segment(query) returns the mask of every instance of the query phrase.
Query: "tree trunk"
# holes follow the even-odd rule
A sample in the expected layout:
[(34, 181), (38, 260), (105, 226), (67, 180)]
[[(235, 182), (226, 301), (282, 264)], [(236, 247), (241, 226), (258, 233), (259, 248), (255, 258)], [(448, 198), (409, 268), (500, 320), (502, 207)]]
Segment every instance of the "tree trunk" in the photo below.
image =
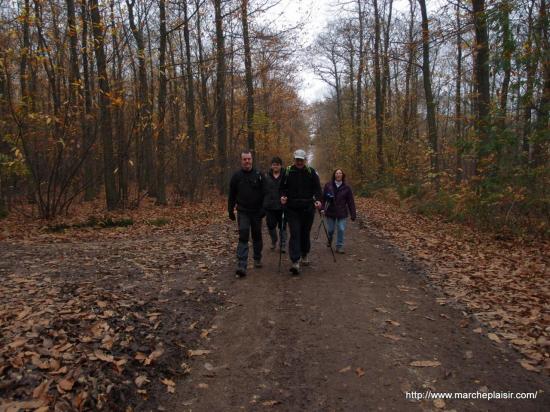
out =
[(510, 29), (510, 14), (512, 7), (509, 0), (505, 0), (500, 3), (499, 8), (502, 29), (503, 43), (502, 64), (504, 71), (504, 75), (500, 92), (500, 116), (499, 123), (502, 130), (506, 127), (507, 107), (509, 86), (511, 74), (511, 59), (514, 47), (511, 30)]
[(114, 86), (112, 92), (115, 103), (113, 104), (114, 128), (116, 139), (117, 175), (118, 179), (119, 199), (119, 205), (124, 208), (126, 206), (128, 198), (128, 169), (127, 146), (125, 136), (124, 101), (123, 66), (122, 56), (120, 50), (114, 10), (114, 1), (112, 0), (110, 4), (111, 18), (111, 30), (113, 54), (112, 63), (112, 77)]
[(187, 132), (189, 138), (190, 160), (190, 177), (191, 181), (190, 190), (191, 190), (190, 197), (193, 198), (193, 194), (196, 187), (196, 183), (197, 173), (196, 169), (197, 145), (197, 134), (195, 120), (195, 105), (194, 88), (191, 56), (190, 35), (187, 3), (183, 1), (184, 19), (184, 33), (186, 56), (186, 78), (187, 82), (186, 95)]
[(197, 43), (199, 62), (199, 66), (200, 82), (201, 86), (199, 95), (200, 99), (201, 112), (203, 124), (204, 142), (205, 153), (211, 154), (214, 148), (213, 131), (213, 121), (209, 105), (208, 96), (206, 65), (203, 54), (202, 35), (201, 23), (200, 0), (196, 0), (196, 15)]
[(550, 101), (550, 58), (549, 35), (549, 20), (546, 0), (541, 0), (539, 14), (539, 49), (541, 53), (542, 91), (540, 95), (540, 100), (538, 106), (538, 110), (536, 126), (536, 132), (533, 150), (533, 164), (537, 166), (545, 164), (548, 158), (548, 145), (550, 141), (549, 121)]
[(217, 64), (216, 73), (216, 86), (215, 90), (216, 110), (216, 122), (217, 144), (219, 179), (218, 184), (219, 190), (223, 193), (227, 190), (226, 186), (227, 162), (227, 155), (226, 151), (227, 135), (226, 101), (225, 90), (225, 46), (221, 6), (221, 0), (214, 0), (216, 33), (216, 60)]
[[(388, 129), (391, 117), (390, 110), (391, 112), (391, 96), (390, 77), (389, 54), (388, 54), (390, 39), (391, 22), (393, 7), (393, 0), (389, 0), (389, 11), (388, 18), (384, 33), (383, 64), (382, 62), (383, 69), (381, 89), (382, 98), (384, 101), (384, 107), (385, 109), (383, 113), (384, 119), (384, 126)], [(391, 135), (385, 130), (386, 134)]]
[(490, 88), (489, 65), (489, 54), (488, 35), (487, 18), (485, 4), (485, 0), (472, 0), (473, 10), (473, 19), (475, 31), (475, 66), (476, 102), (476, 128), (479, 138), (479, 145), (478, 154), (480, 159), (485, 158), (489, 155), (492, 150), (492, 143), (490, 137)]
[(355, 107), (356, 113), (354, 119), (354, 127), (355, 153), (356, 159), (355, 163), (357, 174), (357, 181), (361, 180), (364, 172), (363, 168), (362, 141), (362, 116), (363, 104), (362, 99), (363, 95), (362, 90), (362, 81), (365, 62), (364, 49), (364, 12), (362, 9), (362, 0), (357, 0), (359, 27), (359, 53), (358, 57), (359, 61), (356, 83), (356, 102)]
[(383, 143), (384, 139), (383, 132), (384, 131), (383, 118), (384, 109), (383, 104), (383, 100), (381, 92), (381, 80), (380, 57), (380, 18), (378, 4), (378, 0), (374, 0), (375, 26), (374, 62), (375, 90), (375, 107), (376, 129), (376, 139), (378, 168), (378, 175), (381, 179), (385, 169), (383, 151)]
[(98, 5), (98, 0), (90, 0), (91, 12), (91, 17), (93, 25), (93, 33), (95, 44), (94, 48), (96, 57), (98, 76), (100, 119), (99, 127), (102, 139), (104, 168), (103, 168), (107, 206), (110, 211), (118, 206), (118, 193), (116, 189), (116, 185), (114, 173), (114, 163), (112, 133), (112, 122), (109, 97), (110, 91), (107, 74), (106, 59), (104, 48), (104, 40), (103, 25)]
[(535, 4), (535, 0), (532, 0), (529, 10), (528, 25), (528, 31), (526, 43), (526, 49), (524, 53), (526, 61), (526, 71), (525, 92), (521, 99), (523, 108), (522, 150), (524, 157), (530, 163), (530, 141), (532, 125), (531, 113), (534, 106), (533, 101), (534, 82), (538, 61), (539, 54), (533, 50), (534, 25), (533, 18), (533, 11)]
[(410, 21), (408, 35), (408, 43), (409, 54), (407, 62), (405, 78), (405, 95), (404, 100), (402, 121), (403, 123), (403, 133), (402, 138), (405, 143), (410, 141), (411, 135), (411, 127), (410, 123), (411, 111), (411, 95), (410, 90), (413, 65), (415, 64), (416, 46), (413, 35), (414, 23), (414, 5), (415, 0), (409, 0), (410, 16)]
[(462, 41), (460, 12), (461, 2), (462, 1), (458, 0), (456, 7), (457, 38), (456, 42), (457, 52), (457, 64), (455, 99), (455, 114), (456, 154), (455, 177), (456, 184), (460, 184), (462, 179), (462, 114), (461, 102), (462, 96), (461, 90), (462, 82)]
[(333, 43), (331, 47), (331, 62), (333, 66), (333, 70), (335, 79), (334, 87), (335, 87), (336, 98), (337, 112), (338, 126), (339, 138), (340, 144), (343, 144), (343, 127), (342, 98), (342, 94), (340, 80), (340, 76), (335, 49), (335, 44)]
[(66, 0), (67, 10), (67, 20), (70, 54), (70, 64), (69, 77), (70, 87), (69, 102), (70, 106), (78, 111), (79, 101), (79, 92), (80, 76), (78, 62), (78, 56), (77, 52), (78, 44), (74, 0)]
[(427, 13), (425, 0), (419, 0), (422, 18), (422, 33), (423, 55), (423, 64), (422, 68), (423, 74), (423, 81), (427, 112), (428, 134), (428, 140), (430, 144), (431, 152), (431, 173), (436, 179), (436, 187), (439, 185), (436, 177), (439, 170), (438, 138), (436, 125), (435, 102), (433, 97), (431, 79), (429, 48), (429, 29)]
[(84, 198), (87, 202), (91, 200), (96, 196), (96, 186), (94, 177), (93, 150), (94, 140), (92, 132), (92, 124), (91, 120), (92, 112), (92, 98), (88, 58), (89, 54), (88, 39), (88, 23), (89, 19), (86, 0), (82, 0), (81, 4), (80, 13), (82, 28), (81, 40), (82, 46), (81, 54), (82, 60), (82, 65), (84, 100), (83, 110), (81, 110), (81, 119), (83, 140), (82, 151), (82, 155), (85, 156), (84, 167), (84, 185), (85, 189)]
[(165, 154), (166, 150), (165, 127), (166, 99), (167, 86), (166, 63), (167, 34), (166, 23), (166, 11), (165, 0), (159, 0), (160, 37), (159, 58), (159, 79), (157, 132), (158, 130), (157, 141), (157, 186), (156, 195), (157, 199), (156, 204), (163, 205), (167, 204), (166, 197), (165, 172)]
[(241, 0), (241, 18), (243, 34), (245, 65), (245, 78), (247, 98), (247, 139), (248, 147), (251, 151), (254, 157), (255, 155), (254, 117), (254, 94), (253, 79), (251, 55), (250, 43), (248, 29), (248, 0)]
[(145, 45), (141, 23), (137, 28), (134, 18), (134, 6), (135, 0), (130, 1), (126, 0), (128, 11), (128, 19), (137, 47), (138, 69), (139, 92), (138, 97), (138, 128), (140, 136), (140, 144), (136, 145), (136, 149), (138, 184), (140, 190), (148, 189), (151, 191), (151, 182), (154, 177), (153, 146), (152, 131), (152, 111), (148, 85), (145, 51)]

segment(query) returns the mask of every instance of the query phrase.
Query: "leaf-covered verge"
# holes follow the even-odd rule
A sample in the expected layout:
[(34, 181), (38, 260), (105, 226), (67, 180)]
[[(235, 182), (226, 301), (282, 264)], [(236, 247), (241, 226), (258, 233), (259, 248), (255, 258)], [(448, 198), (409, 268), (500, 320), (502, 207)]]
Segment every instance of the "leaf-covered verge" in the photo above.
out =
[(407, 256), (426, 268), (430, 281), (441, 288), (448, 299), (441, 300), (440, 304), (455, 303), (467, 308), (485, 327), (477, 330), (496, 342), (507, 341), (523, 355), (522, 366), (529, 370), (548, 374), (550, 370), (550, 316), (548, 312), (550, 299), (550, 241), (498, 240), (488, 233), (483, 233), (465, 225), (451, 223), (434, 216), (426, 217), (375, 198), (359, 198), (357, 202), (364, 224), (395, 245)]
[(0, 240), (31, 240), (35, 242), (68, 242), (98, 239), (115, 239), (148, 235), (155, 232), (160, 228), (167, 228), (188, 230), (194, 227), (224, 222), (224, 215), (220, 212), (224, 211), (225, 200), (219, 197), (210, 197), (198, 202), (185, 202), (180, 205), (158, 206), (152, 198), (142, 200), (138, 208), (132, 208), (107, 211), (102, 198), (89, 202), (83, 202), (71, 210), (71, 214), (64, 216), (59, 216), (53, 219), (39, 219), (32, 215), (30, 207), (22, 208), (11, 214), (1, 221), (0, 230)]
[[(226, 297), (217, 286), (219, 268), (225, 267), (232, 233), (230, 227), (223, 224), (223, 203), (213, 201), (180, 207), (142, 210), (110, 216), (115, 220), (123, 215), (134, 220), (131, 226), (73, 228), (54, 233), (44, 230), (44, 225), (22, 222), (18, 232), (15, 226), (3, 230), (8, 239), (0, 242), (0, 411), (13, 411), (26, 409), (47, 410), (96, 410), (123, 411), (155, 408), (159, 397), (175, 392), (174, 379), (188, 373), (192, 363), (187, 359), (199, 353), (213, 327), (212, 318)], [(83, 212), (73, 222), (83, 221), (88, 211)]]

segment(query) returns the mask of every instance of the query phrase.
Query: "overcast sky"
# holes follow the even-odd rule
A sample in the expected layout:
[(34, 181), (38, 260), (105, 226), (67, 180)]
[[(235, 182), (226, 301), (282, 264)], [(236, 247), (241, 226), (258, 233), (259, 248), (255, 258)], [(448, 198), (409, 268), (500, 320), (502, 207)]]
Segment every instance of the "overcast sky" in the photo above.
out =
[[(304, 49), (310, 45), (331, 19), (341, 11), (340, 0), (281, 0), (278, 4), (267, 12), (264, 18), (274, 22), (277, 26), (282, 28), (294, 26), (300, 23), (304, 23), (304, 28), (302, 32), (302, 40)], [(300, 95), (308, 104), (323, 99), (328, 92), (328, 86), (317, 78), (307, 63), (301, 65), (299, 76), (301, 80), (301, 86), (299, 90)], [(394, 11), (408, 11), (409, 7), (409, 0), (394, 0)], [(429, 13), (431, 8), (432, 10), (442, 3), (442, 0), (430, 0), (428, 4)]]
[[(303, 24), (303, 30), (301, 31), (302, 45), (304, 48), (310, 45), (326, 25), (330, 18), (331, 14), (335, 12), (337, 0), (281, 0), (280, 3), (268, 11), (263, 17), (267, 20), (273, 21), (277, 27), (283, 28), (295, 26), (299, 24)], [(310, 103), (323, 98), (327, 90), (326, 85), (320, 80), (316, 78), (312, 70), (306, 63), (300, 66), (299, 77), (302, 83), (299, 92), (300, 96), (308, 103)]]

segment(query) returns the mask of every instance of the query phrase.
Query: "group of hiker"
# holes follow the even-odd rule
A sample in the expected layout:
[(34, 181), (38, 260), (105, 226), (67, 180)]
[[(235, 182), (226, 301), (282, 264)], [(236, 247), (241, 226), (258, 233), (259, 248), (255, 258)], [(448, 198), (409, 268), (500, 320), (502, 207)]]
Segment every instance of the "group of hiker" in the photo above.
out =
[(347, 219), (350, 215), (352, 221), (356, 219), (356, 210), (352, 190), (345, 182), (345, 174), (342, 169), (335, 169), (331, 181), (327, 182), (322, 191), (319, 176), (315, 169), (307, 165), (306, 152), (300, 148), (294, 152), (294, 163), (284, 169), (281, 157), (273, 157), (270, 170), (265, 175), (253, 167), (252, 153), (247, 150), (241, 152), (241, 169), (234, 173), (230, 181), (228, 204), (228, 215), (231, 220), (237, 220), (239, 237), (237, 248), (237, 262), (236, 277), (244, 277), (247, 273), (250, 234), (252, 238), (254, 268), (261, 268), (263, 244), (262, 237), (262, 220), (265, 215), (268, 230), (271, 240), (271, 250), (275, 250), (278, 244), (280, 253), (286, 253), (287, 223), (289, 228), (288, 254), (292, 263), (289, 271), (295, 275), (299, 274), (302, 266), (311, 264), (308, 257), (311, 247), (310, 234), (316, 210), (326, 219), (327, 245), (332, 248), (332, 239), (336, 231), (336, 253), (344, 253), (344, 235)]

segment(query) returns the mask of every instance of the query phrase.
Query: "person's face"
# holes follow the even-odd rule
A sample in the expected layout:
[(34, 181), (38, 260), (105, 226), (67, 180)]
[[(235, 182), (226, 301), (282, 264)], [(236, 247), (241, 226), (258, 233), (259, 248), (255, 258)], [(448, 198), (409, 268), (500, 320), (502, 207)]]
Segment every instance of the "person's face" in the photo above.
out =
[(341, 181), (342, 181), (343, 176), (343, 172), (341, 170), (337, 170), (335, 173), (335, 180), (340, 182)]
[(305, 160), (303, 159), (294, 159), (295, 165), (296, 167), (300, 169), (304, 167), (305, 165)]
[(251, 153), (242, 153), (241, 156), (241, 165), (242, 169), (248, 171), (252, 169), (252, 157)]
[(282, 165), (278, 163), (272, 163), (271, 167), (274, 172), (276, 173), (280, 173)]

